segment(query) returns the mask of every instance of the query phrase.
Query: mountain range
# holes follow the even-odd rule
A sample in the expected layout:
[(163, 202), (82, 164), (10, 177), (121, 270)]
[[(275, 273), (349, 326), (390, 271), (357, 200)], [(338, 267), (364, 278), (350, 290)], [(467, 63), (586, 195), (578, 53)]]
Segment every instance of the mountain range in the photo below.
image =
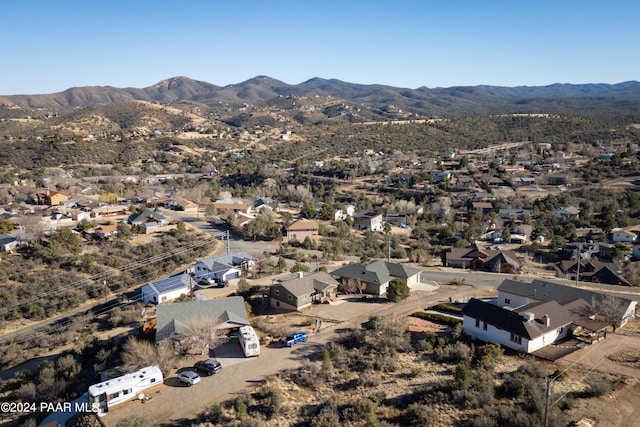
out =
[(273, 99), (289, 96), (300, 97), (330, 97), (352, 103), (365, 105), (373, 109), (384, 109), (390, 106), (422, 116), (473, 114), (538, 113), (584, 113), (640, 115), (640, 82), (632, 81), (615, 84), (554, 84), (546, 86), (526, 86), (510, 87), (479, 85), (444, 88), (432, 88), (422, 87), (415, 89), (401, 88), (376, 84), (370, 85), (350, 83), (334, 79), (313, 78), (294, 86), (266, 76), (258, 76), (241, 83), (221, 86), (184, 77), (174, 77), (145, 88), (119, 88), (108, 86), (75, 87), (54, 94), (0, 96), (0, 105), (15, 105), (25, 108), (39, 108), (60, 110), (110, 104), (133, 100), (138, 100), (165, 104), (180, 101), (190, 102), (213, 106), (222, 103), (249, 103), (258, 105)]

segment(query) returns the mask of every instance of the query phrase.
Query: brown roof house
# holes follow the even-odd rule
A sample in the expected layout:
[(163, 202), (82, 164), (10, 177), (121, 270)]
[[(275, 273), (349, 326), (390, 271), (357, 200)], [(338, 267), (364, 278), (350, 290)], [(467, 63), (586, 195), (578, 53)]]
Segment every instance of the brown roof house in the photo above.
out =
[(286, 234), (283, 238), (284, 242), (288, 242), (292, 240), (296, 240), (301, 243), (306, 237), (313, 239), (314, 235), (318, 235), (319, 227), (318, 221), (312, 220), (300, 219), (286, 226)]
[(509, 251), (496, 250), (482, 247), (476, 243), (466, 248), (452, 248), (446, 255), (446, 266), (457, 268), (465, 268), (495, 272), (513, 274), (519, 273), (520, 269), (520, 265), (516, 258), (515, 252)]
[(579, 268), (577, 260), (564, 260), (556, 264), (556, 277), (572, 280), (576, 280), (576, 276), (579, 276), (578, 281), (601, 283), (630, 286), (631, 284), (620, 274), (620, 269), (616, 263), (610, 262), (603, 262), (592, 259), (581, 260)]
[(289, 280), (285, 280), (275, 284), (270, 287), (270, 301), (271, 307), (281, 309), (294, 310), (299, 311), (309, 307), (313, 303), (321, 303), (328, 302), (335, 299), (339, 283), (325, 272), (319, 271), (306, 276), (301, 272), (294, 278)]

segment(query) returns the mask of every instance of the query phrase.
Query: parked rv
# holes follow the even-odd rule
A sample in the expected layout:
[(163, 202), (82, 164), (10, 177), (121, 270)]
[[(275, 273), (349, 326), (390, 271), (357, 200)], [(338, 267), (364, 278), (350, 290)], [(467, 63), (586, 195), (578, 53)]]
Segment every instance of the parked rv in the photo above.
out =
[(150, 366), (141, 369), (135, 372), (126, 374), (122, 376), (104, 381), (90, 386), (88, 390), (88, 400), (90, 405), (97, 404), (98, 411), (97, 414), (103, 416), (114, 407), (121, 404), (138, 397), (142, 393), (148, 393), (163, 384), (163, 375), (158, 366)]
[(246, 357), (258, 356), (260, 353), (260, 346), (259, 339), (253, 327), (247, 325), (239, 328), (239, 341), (242, 349)]

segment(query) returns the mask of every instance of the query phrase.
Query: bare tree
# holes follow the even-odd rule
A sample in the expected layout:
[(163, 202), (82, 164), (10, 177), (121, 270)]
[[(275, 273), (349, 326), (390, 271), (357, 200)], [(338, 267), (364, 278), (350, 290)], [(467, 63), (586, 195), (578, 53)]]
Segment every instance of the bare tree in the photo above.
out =
[(169, 341), (165, 340), (158, 345), (154, 345), (148, 341), (139, 340), (131, 336), (125, 343), (123, 347), (122, 357), (123, 367), (127, 372), (133, 372), (147, 366), (158, 366), (165, 376), (173, 369), (177, 368), (177, 359)]
[(221, 322), (217, 319), (205, 316), (190, 317), (178, 330), (176, 336), (179, 342), (179, 346), (182, 352), (188, 353), (196, 349), (200, 349), (202, 356), (211, 348), (216, 348), (226, 340), (225, 330), (220, 328)]
[(623, 322), (627, 307), (624, 300), (608, 294), (596, 303), (596, 308), (600, 316), (604, 317), (605, 321), (613, 327), (614, 332)]

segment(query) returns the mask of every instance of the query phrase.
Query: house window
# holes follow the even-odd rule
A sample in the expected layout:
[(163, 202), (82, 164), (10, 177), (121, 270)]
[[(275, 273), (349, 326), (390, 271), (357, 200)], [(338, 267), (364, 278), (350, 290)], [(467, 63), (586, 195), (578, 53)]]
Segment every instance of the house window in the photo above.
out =
[(483, 330), (486, 331), (487, 329), (487, 323), (485, 322), (483, 322)]
[(289, 294), (288, 296), (287, 294), (287, 299), (291, 301), (293, 298), (292, 299), (292, 295)]
[(522, 338), (521, 336), (511, 333), (510, 337), (510, 341), (514, 342), (518, 344), (521, 344)]
[(476, 328), (480, 328), (480, 322), (477, 318), (475, 321), (475, 326)]
[(505, 298), (504, 300), (505, 304), (509, 304), (508, 305), (510, 304), (510, 300), (509, 298)]
[(278, 296), (279, 294), (279, 290), (275, 289), (274, 291), (274, 295)]

